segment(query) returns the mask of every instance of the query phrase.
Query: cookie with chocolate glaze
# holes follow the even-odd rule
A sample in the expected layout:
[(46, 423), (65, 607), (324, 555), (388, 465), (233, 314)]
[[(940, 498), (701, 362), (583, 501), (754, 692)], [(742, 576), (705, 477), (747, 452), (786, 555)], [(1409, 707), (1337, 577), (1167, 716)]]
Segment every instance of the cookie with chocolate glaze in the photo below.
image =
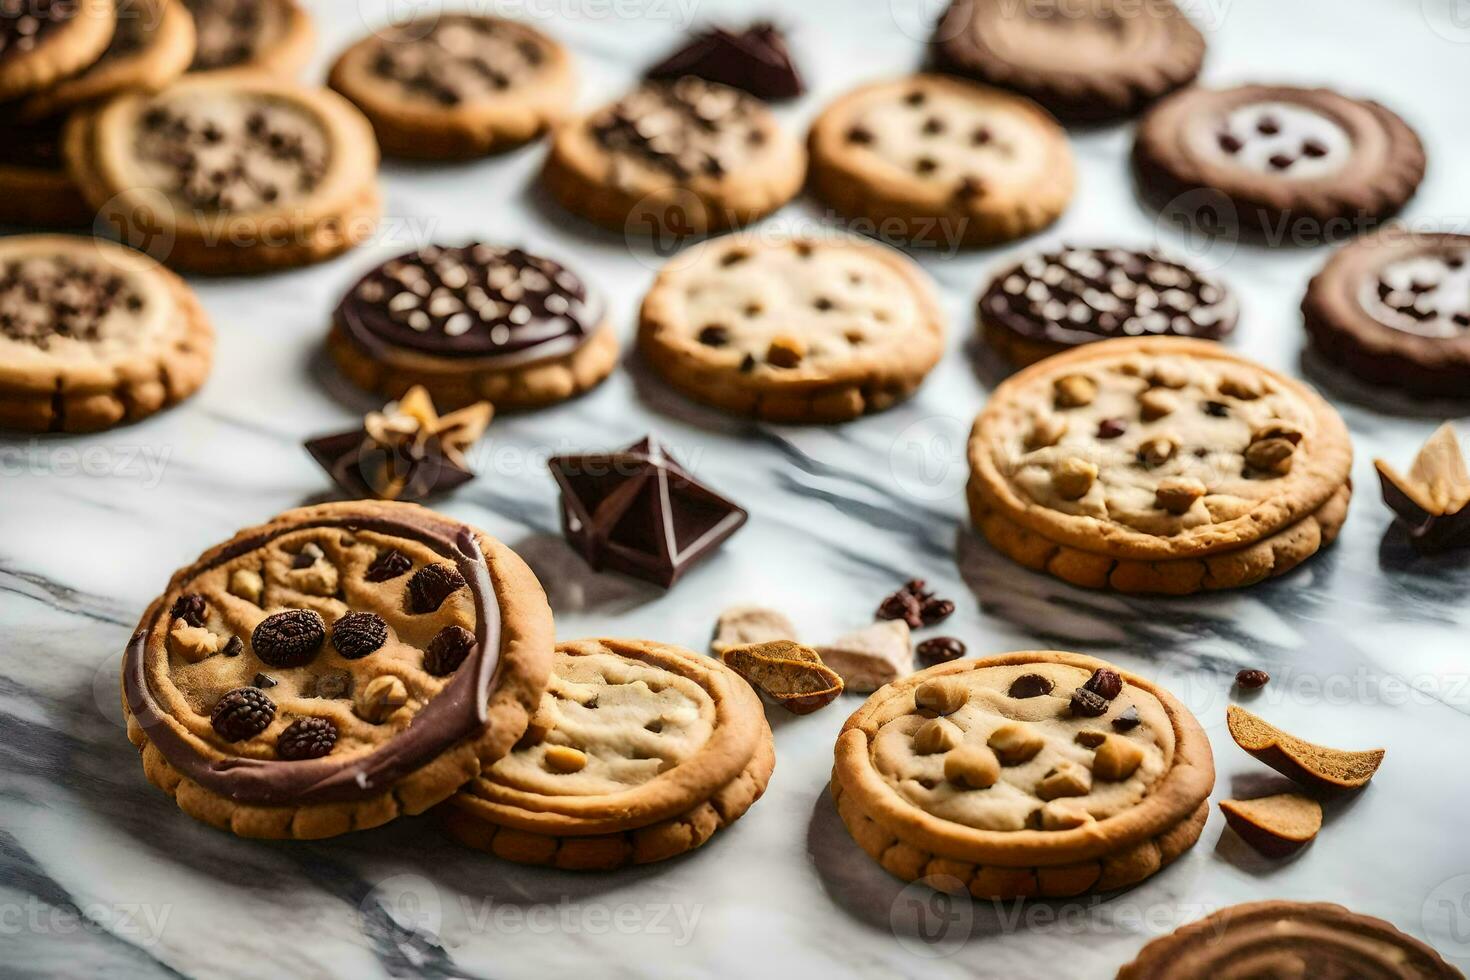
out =
[(297, 266), (328, 259), (360, 243), (374, 231), (381, 207), (376, 182), (377, 150), (370, 125), (349, 102), (327, 89), (310, 89), (257, 72), (226, 72), (186, 77), (158, 93), (130, 92), (70, 116), (62, 144), (70, 175), (107, 225), (172, 266), (205, 273), (230, 274)]
[(1118, 337), (1171, 335), (1219, 340), (1235, 328), (1238, 308), (1235, 298), (1224, 286), (1182, 264), (1151, 252), (1116, 248), (1063, 248), (1057, 251), (1033, 255), (996, 275), (979, 302), (979, 317), (985, 339), (1012, 362), (1025, 366), (1049, 355), (1087, 343)]
[(1162, 96), (1193, 81), (1200, 71), (1206, 47), (1203, 36), (1171, 0), (1152, 0), (1142, 5), (1114, 0), (1091, 0), (1082, 4), (1054, 0), (955, 0), (938, 23), (931, 46), (940, 68), (1020, 92), (1067, 121), (1100, 122), (1129, 117)]
[(831, 103), (813, 124), (809, 138), (814, 190), (834, 210), (865, 225), (878, 237), (931, 246), (980, 245), (1011, 240), (1034, 232), (1056, 221), (1070, 201), (1074, 184), (1074, 163), (1065, 132), (1046, 111), (1026, 98), (949, 76), (920, 75), (862, 86)]
[(1394, 977), (1418, 980), (1463, 980), (1463, 975), (1430, 947), (1383, 920), (1353, 912), (1339, 905), (1272, 900), (1230, 906), (1146, 944), (1134, 960), (1120, 968), (1117, 980), (1191, 980), (1202, 977), (1287, 976), (1328, 977)]
[(1309, 284), (1302, 306), (1305, 327), (1316, 352), (1370, 383), (1388, 385), (1421, 395), (1463, 397), (1470, 392), (1470, 236), (1445, 233), (1407, 234), (1386, 231), (1361, 238), (1340, 249)]
[(233, 70), (259, 70), (284, 77), (296, 77), (310, 58), (314, 39), (314, 31), (310, 18), (296, 0), (182, 0), (192, 16), (197, 32), (196, 50), (189, 70), (194, 73)]
[(518, 249), (477, 243), (454, 247), (431, 246), (395, 258), (369, 272), (350, 290), (337, 307), (326, 346), (344, 374), (358, 386), (395, 399), (415, 385), (423, 385), (441, 407), (454, 408), (487, 399), (499, 409), (531, 408), (563, 400), (595, 386), (612, 371), (618, 356), (618, 341), (606, 318), (605, 307), (580, 278), (559, 263)]
[(548, 679), (553, 647), (552, 615), (537, 579), (515, 553), (482, 531), (413, 504), (358, 501), (296, 509), (236, 536), (178, 572), (144, 615), (125, 652), (121, 682), (129, 739), (140, 749), (147, 778), (194, 818), (244, 837), (315, 839), (376, 826), (435, 805), (508, 751), (525, 730)]
[(114, 32), (117, 14), (113, 0), (7, 0), (0, 4), (0, 101), (14, 100), (41, 90), (84, 69), (102, 54)]
[(781, 207), (800, 190), (806, 174), (806, 156), (798, 141), (783, 130), (767, 106), (746, 92), (687, 75), (675, 82), (647, 82), (614, 104), (558, 126), (542, 176), (546, 191), (565, 208), (605, 227), (634, 235), (698, 236), (748, 224)]
[(186, 284), (145, 255), (100, 240), (67, 236), (14, 236), (0, 239), (0, 427), (37, 431), (94, 431), (145, 418), (190, 396), (204, 383), (211, 365), (215, 337), (201, 306)]
[(0, 141), (0, 222), (42, 228), (79, 228), (91, 222), (93, 212), (82, 199), (80, 191), (67, 174), (60, 148), (65, 117), (59, 117), (26, 123), (0, 113), (0, 127), (7, 137)]
[(1413, 196), (1425, 172), (1425, 154), (1418, 136), (1399, 116), (1375, 102), (1352, 99), (1330, 90), (1248, 84), (1228, 89), (1191, 88), (1161, 101), (1140, 123), (1132, 158), (1141, 194), (1162, 209), (1189, 212), (1218, 207), (1222, 195), (1233, 210), (1220, 220), (1274, 244), (1314, 244), (1351, 235), (1397, 212)]
[(385, 28), (357, 42), (340, 56), (330, 72), (329, 84), (359, 107), (372, 123), (385, 155), (429, 159), (467, 158), (503, 151), (523, 144), (542, 134), (568, 111), (575, 97), (575, 72), (565, 48), (530, 26), (494, 17), (471, 15), (446, 15)]

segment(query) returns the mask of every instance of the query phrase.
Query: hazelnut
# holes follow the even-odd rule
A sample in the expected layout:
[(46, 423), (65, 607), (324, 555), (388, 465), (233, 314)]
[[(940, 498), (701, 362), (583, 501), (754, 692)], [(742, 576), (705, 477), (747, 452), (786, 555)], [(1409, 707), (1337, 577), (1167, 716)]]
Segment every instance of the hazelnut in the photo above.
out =
[(1144, 752), (1136, 743), (1129, 739), (1115, 734), (1108, 734), (1097, 748), (1093, 763), (1093, 774), (1100, 779), (1110, 781), (1119, 781), (1129, 778), (1143, 762)]
[(1001, 726), (991, 733), (987, 744), (1003, 765), (1010, 766), (1019, 765), (1028, 761), (1037, 755), (1044, 746), (1044, 739), (1028, 726), (1018, 723), (1008, 723)]
[(1260, 397), (1263, 393), (1260, 383), (1255, 379), (1243, 376), (1233, 375), (1223, 378), (1217, 387), (1220, 394), (1242, 400), (1254, 400)]
[(168, 645), (171, 652), (190, 663), (197, 663), (219, 651), (220, 639), (206, 628), (190, 626), (182, 620), (175, 620), (175, 625), (168, 635)]
[(1206, 494), (1206, 488), (1202, 482), (1193, 477), (1178, 477), (1163, 480), (1156, 489), (1156, 501), (1159, 506), (1173, 514), (1181, 515), (1189, 511), (1192, 506)]
[(1025, 445), (1028, 450), (1034, 450), (1049, 447), (1057, 444), (1066, 433), (1068, 426), (1067, 421), (1062, 417), (1051, 413), (1037, 418), (1030, 432), (1026, 438)]
[(1086, 768), (1071, 760), (1062, 762), (1043, 777), (1037, 785), (1036, 794), (1043, 800), (1049, 801), (1057, 798), (1084, 796), (1091, 791), (1091, 774)]
[(1178, 448), (1176, 441), (1172, 437), (1164, 436), (1159, 436), (1150, 439), (1141, 444), (1137, 452), (1139, 460), (1145, 465), (1151, 468), (1160, 466), (1172, 459)]
[(1074, 740), (1077, 744), (1090, 748), (1098, 748), (1107, 737), (1107, 733), (1093, 730), (1088, 730), (1084, 729), (1075, 735)]
[(259, 606), (263, 598), (264, 584), (262, 577), (253, 570), (240, 568), (232, 571), (228, 584), (228, 591), (233, 595)]
[(1139, 395), (1140, 412), (1143, 419), (1151, 421), (1169, 415), (1178, 408), (1178, 397), (1169, 390), (1162, 388), (1151, 388), (1146, 390)]
[(586, 766), (587, 758), (583, 752), (572, 747), (561, 745), (551, 745), (546, 749), (545, 760), (548, 767), (555, 772), (566, 774), (578, 772)]
[(1296, 446), (1286, 439), (1273, 438), (1252, 442), (1247, 448), (1244, 455), (1246, 463), (1253, 469), (1268, 473), (1285, 474), (1290, 470)]
[(798, 366), (806, 355), (806, 346), (800, 339), (783, 335), (773, 338), (768, 347), (766, 355), (766, 361), (773, 366), (783, 368), (794, 368)]
[(968, 789), (985, 789), (995, 784), (999, 778), (1000, 766), (995, 754), (985, 747), (969, 745), (962, 745), (948, 752), (944, 758), (944, 779), (957, 786)]
[(1183, 389), (1188, 383), (1189, 379), (1188, 374), (1182, 367), (1177, 364), (1165, 361), (1156, 364), (1146, 378), (1151, 386), (1172, 389)]
[(948, 751), (957, 747), (962, 739), (962, 733), (956, 725), (943, 718), (936, 718), (926, 721), (914, 734), (914, 750), (921, 755), (930, 755)]
[(408, 693), (404, 682), (396, 676), (385, 674), (373, 678), (357, 692), (354, 702), (354, 710), (359, 717), (371, 723), (381, 723), (391, 716), (396, 710), (407, 703)]
[(1067, 500), (1077, 500), (1086, 495), (1092, 487), (1099, 473), (1098, 467), (1092, 463), (1076, 457), (1069, 457), (1059, 463), (1052, 475), (1053, 486), (1059, 496)]
[(968, 702), (968, 691), (961, 683), (942, 678), (937, 678), (922, 682), (915, 691), (915, 704), (918, 709), (932, 712), (940, 716), (952, 714)]
[(1097, 385), (1090, 377), (1078, 374), (1069, 374), (1057, 379), (1054, 383), (1055, 405), (1060, 408), (1069, 408), (1082, 407), (1092, 403), (1097, 393)]
[(1252, 441), (1277, 438), (1285, 439), (1295, 445), (1300, 443), (1304, 434), (1302, 429), (1294, 424), (1278, 419), (1272, 419), (1255, 429), (1252, 433)]
[(319, 560), (308, 566), (288, 571), (285, 576), (287, 584), (291, 587), (306, 594), (320, 596), (332, 596), (337, 593), (339, 580), (338, 572), (335, 566), (323, 560)]
[(1045, 804), (1040, 811), (1040, 823), (1043, 829), (1053, 831), (1074, 829), (1093, 821), (1092, 815), (1078, 805), (1062, 801), (1053, 801)]

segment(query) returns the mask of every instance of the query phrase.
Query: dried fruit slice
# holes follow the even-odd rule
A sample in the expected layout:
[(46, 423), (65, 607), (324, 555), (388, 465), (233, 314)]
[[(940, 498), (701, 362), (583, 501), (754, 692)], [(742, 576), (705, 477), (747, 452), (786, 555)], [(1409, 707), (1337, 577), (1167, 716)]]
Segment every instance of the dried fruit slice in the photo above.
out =
[(1401, 474), (1383, 459), (1375, 459), (1385, 502), (1407, 527), (1412, 540), (1422, 549), (1432, 551), (1470, 543), (1470, 474), (1454, 428), (1448, 421), (1434, 432), (1418, 453), (1407, 475)]
[(728, 648), (720, 656), (721, 660), (758, 690), (792, 713), (809, 714), (831, 703), (844, 689), (843, 679), (824, 663), (816, 651), (789, 640), (778, 641)]
[(1220, 807), (1230, 827), (1244, 840), (1264, 856), (1279, 858), (1290, 855), (1311, 841), (1320, 830), (1322, 823), (1322, 809), (1314, 799), (1295, 793), (1286, 793), (1248, 800), (1222, 800)]
[(1227, 708), (1227, 723), (1232, 737), (1241, 748), (1281, 773), (1306, 787), (1330, 792), (1361, 788), (1373, 777), (1386, 752), (1381, 749), (1358, 751), (1339, 750), (1310, 743), (1282, 731), (1240, 707), (1232, 705)]

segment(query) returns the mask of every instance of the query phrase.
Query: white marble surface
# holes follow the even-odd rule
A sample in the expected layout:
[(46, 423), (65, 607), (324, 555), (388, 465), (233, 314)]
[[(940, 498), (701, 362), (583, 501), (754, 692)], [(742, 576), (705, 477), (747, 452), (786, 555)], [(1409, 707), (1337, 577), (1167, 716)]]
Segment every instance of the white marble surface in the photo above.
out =
[[(372, 403), (335, 379), (319, 353), (327, 316), (340, 291), (373, 262), (426, 240), (500, 239), (565, 257), (605, 291), (624, 337), (658, 258), (565, 218), (533, 188), (542, 148), (464, 166), (385, 166), (388, 223), (381, 242), (321, 267), (264, 278), (196, 282), (221, 335), (216, 373), (199, 398), (141, 425), (87, 438), (0, 439), (0, 973), (9, 976), (627, 976), (738, 976), (1109, 977), (1149, 936), (1233, 902), (1270, 897), (1337, 900), (1430, 939), (1459, 966), (1470, 966), (1470, 790), (1463, 748), (1470, 733), (1466, 559), (1417, 560), (1389, 526), (1370, 463), (1380, 453), (1403, 462), (1451, 406), (1425, 408), (1341, 383), (1300, 361), (1299, 295), (1325, 250), (1209, 247), (1162, 228), (1133, 200), (1126, 172), (1128, 126), (1074, 134), (1081, 172), (1076, 200), (1060, 225), (1034, 242), (954, 257), (919, 256), (941, 285), (952, 322), (948, 355), (913, 402), (840, 429), (760, 426), (690, 406), (630, 362), (586, 399), (535, 415), (496, 420), (477, 456), (482, 476), (440, 506), (508, 540), (532, 562), (552, 598), (561, 635), (634, 634), (701, 648), (717, 610), (738, 599), (782, 605), (815, 641), (866, 621), (878, 599), (910, 574), (924, 576), (959, 605), (946, 629), (980, 652), (1053, 645), (1101, 654), (1169, 685), (1197, 711), (1217, 751), (1216, 799), (1273, 784), (1274, 775), (1233, 746), (1222, 722), (1234, 671), (1263, 666), (1276, 679), (1250, 706), (1289, 729), (1334, 745), (1388, 747), (1387, 763), (1365, 793), (1330, 808), (1320, 840), (1294, 860), (1269, 864), (1241, 845), (1214, 811), (1197, 847), (1155, 880), (1110, 899), (997, 906), (949, 903), (900, 887), (849, 841), (825, 791), (834, 736), (856, 698), (800, 720), (773, 714), (780, 759), (767, 796), (699, 853), (660, 865), (593, 877), (522, 869), (456, 847), (427, 816), (326, 843), (242, 842), (191, 821), (148, 785), (121, 728), (115, 680), (121, 648), (139, 613), (175, 568), (236, 529), (323, 494), (327, 482), (298, 445), (303, 436), (341, 428)], [(1214, 265), (1245, 298), (1237, 348), (1323, 384), (1353, 427), (1359, 493), (1340, 544), (1284, 580), (1239, 593), (1176, 601), (1140, 601), (1073, 590), (1004, 562), (964, 527), (962, 437), (994, 377), (971, 366), (972, 303), (988, 271), (1024, 249), (1065, 240), (1158, 244)], [(1432, 166), (1406, 217), (1421, 226), (1461, 228), (1470, 209), (1459, 165), (1470, 156), (1463, 92), (1470, 77), (1470, 23), (1439, 0), (1202, 0), (1195, 10), (1212, 43), (1205, 79), (1329, 82), (1398, 107), (1426, 137)], [(656, 431), (706, 480), (751, 508), (750, 525), (670, 593), (586, 569), (560, 541), (547, 454), (625, 443)], [(858, 82), (914, 67), (935, 2), (810, 0), (782, 12), (814, 91), (782, 115), (799, 129), (829, 97)], [(504, 0), (575, 50), (589, 106), (622, 90), (690, 21), (770, 12), (702, 0)], [(319, 52), (311, 77), (352, 37), (389, 17), (388, 3), (318, 0)], [(792, 225), (825, 220), (815, 203), (799, 200), (774, 220)]]

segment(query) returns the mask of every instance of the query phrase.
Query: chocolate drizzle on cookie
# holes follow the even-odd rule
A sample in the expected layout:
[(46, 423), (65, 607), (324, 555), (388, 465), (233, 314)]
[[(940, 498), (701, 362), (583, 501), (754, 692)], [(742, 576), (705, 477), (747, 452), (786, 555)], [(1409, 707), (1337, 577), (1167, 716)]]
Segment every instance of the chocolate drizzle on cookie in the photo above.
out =
[(491, 18), (468, 16), (443, 16), (424, 34), (419, 23), (410, 24), (388, 34), (372, 59), (372, 73), (447, 107), (456, 106), (490, 95), (501, 93), (527, 81), (548, 58), (543, 45), (508, 23)]
[(602, 320), (582, 280), (558, 263), (517, 249), (474, 243), (460, 247), (431, 246), (390, 260), (361, 279), (341, 302), (335, 314), (337, 326), (368, 349), (389, 345), (441, 357), (494, 358), (523, 363), (562, 355), (578, 347)]
[(1395, 330), (1431, 338), (1450, 338), (1470, 333), (1470, 247), (1427, 252), (1389, 263), (1380, 268), (1364, 306), (1376, 320)]
[(49, 35), (62, 25), (73, 19), (81, 9), (81, 5), (73, 0), (0, 0), (0, 59), (32, 51)]
[(108, 320), (117, 311), (137, 316), (144, 308), (144, 299), (125, 275), (63, 256), (29, 257), (0, 264), (0, 336), (48, 351), (57, 338), (93, 344), (103, 338)]
[(736, 169), (753, 147), (764, 143), (763, 108), (759, 102), (739, 90), (687, 76), (671, 84), (648, 83), (595, 115), (589, 123), (593, 137), (609, 153), (632, 156), (683, 181), (698, 176), (719, 179)]

